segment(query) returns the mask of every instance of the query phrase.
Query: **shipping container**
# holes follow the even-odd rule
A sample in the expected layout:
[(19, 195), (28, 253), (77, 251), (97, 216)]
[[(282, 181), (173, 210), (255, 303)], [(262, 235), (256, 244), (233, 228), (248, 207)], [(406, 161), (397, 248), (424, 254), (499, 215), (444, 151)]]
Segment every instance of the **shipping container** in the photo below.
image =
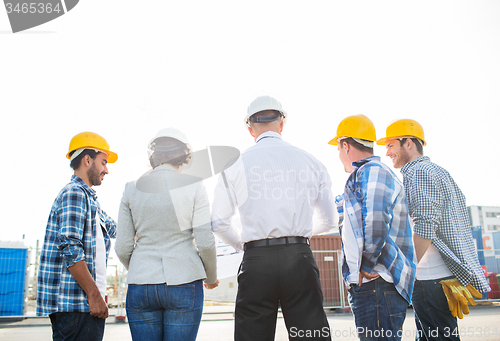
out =
[[(492, 233), (493, 238), (493, 242), (496, 256), (500, 256), (500, 231), (497, 231)], [(498, 272), (500, 272), (499, 270)]]
[(329, 235), (313, 236), (310, 241), (311, 247), (319, 270), (321, 285), (323, 293), (323, 304), (325, 308), (343, 308), (348, 306), (347, 293), (341, 273), (341, 237), (338, 235)]
[(27, 293), (27, 284), (28, 254), (28, 248), (21, 243), (4, 242), (0, 242), (0, 316), (22, 316), (25, 312), (25, 304)]
[(488, 298), (491, 299), (500, 299), (500, 290), (497, 276), (498, 274), (499, 273), (495, 273), (487, 272), (487, 277), (491, 290), (488, 294)]
[(476, 226), (478, 227), (472, 227), (472, 235), (475, 240), (476, 244), (476, 249), (478, 256), (478, 258), (480, 265), (485, 265), (485, 258), (483, 249), (484, 249), (483, 243), (483, 239), (481, 226)]
[(500, 258), (496, 258), (496, 256), (492, 256), (490, 257), (484, 257), (486, 266), (487, 272), (491, 272), (500, 273)]

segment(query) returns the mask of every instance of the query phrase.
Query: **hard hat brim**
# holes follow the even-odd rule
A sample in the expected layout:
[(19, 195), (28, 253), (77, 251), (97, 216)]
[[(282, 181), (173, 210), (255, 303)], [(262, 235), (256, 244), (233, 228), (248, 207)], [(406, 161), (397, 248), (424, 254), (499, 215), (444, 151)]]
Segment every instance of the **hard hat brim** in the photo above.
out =
[[(102, 150), (102, 152), (107, 154), (108, 156), (107, 163), (114, 163), (117, 161), (118, 157), (119, 156), (115, 153), (111, 151), (108, 151)], [(66, 157), (67, 159), (71, 159), (71, 158), (70, 154), (75, 151), (71, 151), (67, 153)], [(94, 149), (94, 147), (91, 148)], [(84, 146), (83, 148), (85, 148)]]
[(329, 145), (333, 145), (337, 146), (338, 144), (338, 138), (337, 136), (335, 137), (328, 142)]
[(393, 137), (388, 136), (390, 137), (385, 137), (378, 140), (376, 141), (377, 145), (385, 146), (386, 145), (388, 140), (394, 139), (405, 138), (416, 138), (421, 141), (422, 141), (423, 146), (426, 146), (426, 141), (418, 137), (414, 136), (391, 136)]
[(386, 143), (388, 139), (392, 139), (388, 137), (383, 137), (385, 138), (382, 138), (378, 140), (377, 140), (376, 144), (381, 146), (385, 146)]
[(105, 153), (109, 154), (108, 155), (107, 163), (115, 163), (117, 161), (118, 157), (118, 155), (116, 153), (109, 151)]

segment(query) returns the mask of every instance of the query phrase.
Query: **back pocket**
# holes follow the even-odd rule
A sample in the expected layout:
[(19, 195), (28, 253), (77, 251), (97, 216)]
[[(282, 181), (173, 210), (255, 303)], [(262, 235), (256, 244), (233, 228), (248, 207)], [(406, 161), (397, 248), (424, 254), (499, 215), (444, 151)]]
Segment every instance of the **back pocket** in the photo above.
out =
[(195, 284), (193, 283), (184, 284), (175, 286), (168, 286), (167, 288), (168, 304), (169, 308), (177, 311), (184, 312), (188, 311), (193, 309), (195, 302)]
[(147, 293), (147, 285), (134, 285), (130, 284), (128, 287), (126, 301), (126, 308), (131, 310), (138, 311), (142, 310), (148, 307), (149, 305)]

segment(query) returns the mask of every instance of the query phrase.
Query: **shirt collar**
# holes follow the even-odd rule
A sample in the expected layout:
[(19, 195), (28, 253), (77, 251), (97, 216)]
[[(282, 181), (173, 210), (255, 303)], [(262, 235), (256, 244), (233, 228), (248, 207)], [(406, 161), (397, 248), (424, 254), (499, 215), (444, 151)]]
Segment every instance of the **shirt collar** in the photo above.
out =
[(177, 172), (177, 170), (175, 168), (168, 164), (163, 164), (158, 166), (153, 170), (165, 170)]
[(427, 161), (425, 162), (430, 162), (430, 158), (427, 156), (421, 156), (411, 161), (404, 165), (401, 169), (401, 173), (404, 174), (412, 167), (417, 163)]
[(371, 156), (354, 162), (352, 164), (356, 169), (360, 167), (366, 163), (373, 161), (379, 161), (381, 160), (379, 156)]
[(272, 131), (268, 131), (263, 133), (257, 138), (256, 143), (257, 143), (263, 139), (266, 138), (270, 137), (271, 138), (277, 138), (281, 140), (282, 138), (280, 134)]
[(90, 195), (95, 198), (97, 198), (96, 192), (90, 187), (79, 177), (75, 175), (72, 175), (71, 180), (71, 181), (76, 183), (86, 191)]

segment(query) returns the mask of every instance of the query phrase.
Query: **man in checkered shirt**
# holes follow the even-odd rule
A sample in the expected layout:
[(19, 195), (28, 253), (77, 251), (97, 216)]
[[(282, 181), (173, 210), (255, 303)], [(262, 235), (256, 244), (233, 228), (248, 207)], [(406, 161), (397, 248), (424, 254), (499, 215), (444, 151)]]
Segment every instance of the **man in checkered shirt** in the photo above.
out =
[[(446, 170), (430, 161), (429, 157), (423, 155), (423, 148), (426, 144), (422, 126), (414, 120), (404, 119), (395, 121), (387, 128), (386, 136), (376, 142), (387, 147), (387, 154), (392, 160), (395, 168), (400, 168), (403, 175), (405, 190), (408, 198), (410, 215), (413, 220), (414, 241), (418, 262), (415, 286), (412, 300), (419, 339), (424, 340), (459, 340), (459, 332), (457, 326), (456, 312), (452, 315), (441, 281), (454, 281), (456, 285), (466, 287), (470, 284), (480, 293), (488, 292), (490, 289), (479, 263), (473, 240), (466, 204), (465, 196)], [(459, 318), (462, 312), (458, 312)]]
[[(406, 198), (402, 184), (392, 170), (380, 161), (380, 157), (373, 155), (373, 146), (376, 139), (375, 128), (372, 122), (365, 115), (354, 115), (346, 118), (339, 123), (336, 137), (328, 143), (338, 146), (339, 156), (346, 172), (350, 173), (343, 193), (343, 204), (344, 220), (341, 229), (343, 257), (342, 273), (349, 291), (349, 302), (354, 315), (357, 332), (360, 339), (379, 340), (401, 340), (403, 324), (412, 294), (416, 269), (416, 260)], [(340, 201), (336, 199), (337, 206)]]
[(100, 185), (108, 171), (107, 164), (117, 161), (117, 155), (111, 151), (105, 139), (95, 133), (83, 132), (72, 138), (67, 156), (74, 171), (70, 182), (60, 192), (53, 203), (47, 224), (44, 243), (40, 258), (39, 273), (37, 283), (37, 315), (49, 315), (52, 324), (53, 340), (101, 341), (103, 337), (105, 320), (108, 316), (108, 308), (105, 302), (106, 278), (106, 263), (110, 248), (110, 238), (116, 237), (116, 223), (100, 208), (95, 191), (90, 187)]

